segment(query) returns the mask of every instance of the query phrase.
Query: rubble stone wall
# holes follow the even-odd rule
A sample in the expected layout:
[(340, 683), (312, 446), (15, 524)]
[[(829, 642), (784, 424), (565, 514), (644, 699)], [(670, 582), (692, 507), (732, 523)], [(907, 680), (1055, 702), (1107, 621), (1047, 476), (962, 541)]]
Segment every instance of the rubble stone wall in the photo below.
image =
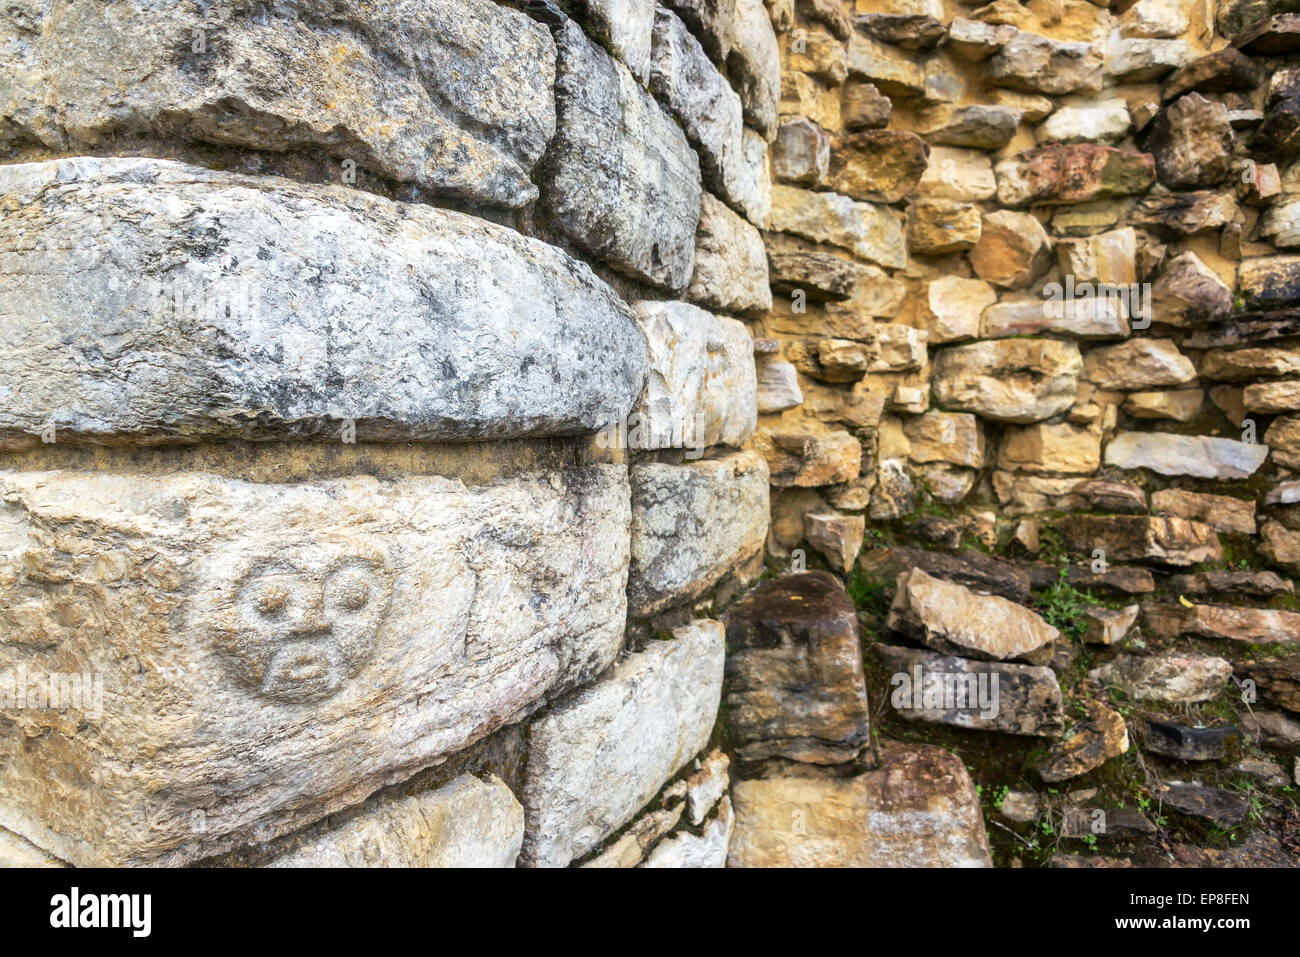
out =
[(761, 3), (670, 7), (594, 0), (564, 5), (458, 0), (294, 3), (20, 0), (0, 13), (0, 471), (0, 861), (6, 864), (336, 866), (562, 866), (589, 860), (626, 866), (722, 866), (732, 825), (726, 758), (715, 746), (725, 647), (713, 602), (759, 573), (770, 514), (767, 467), (747, 446), (757, 419), (753, 321), (771, 306), (762, 236), (772, 202), (768, 146), (776, 131), (779, 72), (776, 35)]
[[(984, 793), (1018, 793), (1037, 810), (1013, 823), (986, 799), (984, 813), (1021, 830), (995, 857), (1043, 862), (1035, 825), (1062, 833), (1046, 783), (1068, 781), (1100, 811), (1167, 799), (1192, 816), (1125, 833), (1147, 841), (1145, 863), (1168, 863), (1197, 826), (1240, 836), (1242, 790), (1286, 785), (1296, 770), (1295, 698), (1278, 693), (1300, 677), (1300, 610), (1293, 583), (1300, 561), (1300, 132), (1300, 8), (1295, 3), (1180, 0), (768, 0), (783, 61), (771, 220), (765, 235), (774, 300), (760, 332), (780, 344), (759, 354), (757, 447), (766, 456), (773, 484), (769, 566), (825, 569), (846, 582), (870, 628), (867, 675), (880, 735), (941, 742), (965, 756)], [(1002, 678), (1002, 711), (994, 717), (909, 700), (888, 704), (888, 677), (923, 671)], [(765, 791), (746, 784), (734, 855), (769, 859), (771, 818), (803, 785)], [(1197, 762), (1157, 742), (1169, 721), (1188, 742), (1206, 735), (1245, 740), (1244, 749), (1213, 746)], [(1168, 790), (1193, 779), (1211, 798)], [(1052, 755), (1030, 754), (1029, 736), (1043, 738)], [(843, 860), (842, 848), (820, 851), (823, 861)]]

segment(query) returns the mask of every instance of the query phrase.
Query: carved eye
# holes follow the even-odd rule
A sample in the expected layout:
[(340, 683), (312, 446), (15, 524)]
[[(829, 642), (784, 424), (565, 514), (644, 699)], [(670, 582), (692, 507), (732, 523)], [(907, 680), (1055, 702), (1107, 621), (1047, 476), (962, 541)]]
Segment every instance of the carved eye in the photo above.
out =
[(354, 578), (340, 583), (338, 590), (338, 602), (343, 608), (353, 611), (361, 609), (368, 603), (370, 595), (370, 588), (368, 583), (358, 578)]
[(256, 602), (257, 609), (264, 616), (271, 617), (280, 614), (287, 607), (289, 600), (288, 590), (279, 584), (266, 584), (261, 589)]

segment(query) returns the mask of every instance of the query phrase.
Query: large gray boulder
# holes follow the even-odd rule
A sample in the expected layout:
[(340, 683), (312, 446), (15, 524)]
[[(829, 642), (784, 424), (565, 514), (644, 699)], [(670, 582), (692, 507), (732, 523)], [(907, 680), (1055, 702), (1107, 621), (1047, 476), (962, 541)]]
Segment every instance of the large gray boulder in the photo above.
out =
[(473, 440), (593, 432), (630, 409), (646, 377), (646, 346), (629, 308), (585, 266), (550, 245), (462, 214), (392, 201), (343, 187), (305, 186), (278, 179), (223, 174), (162, 160), (89, 158), (0, 167), (0, 267), (6, 276), (0, 299), (0, 445), (34, 444), (43, 430), (105, 442), (337, 435), (350, 419), (359, 439)]
[(545, 27), (518, 11), (484, 0), (421, 0), (417, 3), (350, 3), (343, 0), (297, 0), (292, 4), (252, 4), (223, 0), (197, 5), (155, 0), (74, 0), (53, 4), (37, 0), (15, 0), (0, 13), (0, 146), (33, 141), (60, 152), (99, 145), (114, 149), (138, 135), (274, 152), (300, 152), (355, 163), (358, 169), (476, 203), (520, 207), (537, 197), (529, 175), (554, 132), (555, 46)]
[[(0, 825), (76, 866), (184, 863), (292, 832), (402, 780), (588, 682), (611, 664), (623, 644), (630, 512), (626, 469), (602, 466), (504, 476), (475, 485), (433, 475), (383, 479), (362, 475), (287, 483), (248, 482), (192, 471), (147, 475), (124, 472), (0, 472), (0, 671), (24, 676), (28, 706), (5, 712), (0, 729)], [(51, 675), (58, 679), (59, 707), (48, 706)]]

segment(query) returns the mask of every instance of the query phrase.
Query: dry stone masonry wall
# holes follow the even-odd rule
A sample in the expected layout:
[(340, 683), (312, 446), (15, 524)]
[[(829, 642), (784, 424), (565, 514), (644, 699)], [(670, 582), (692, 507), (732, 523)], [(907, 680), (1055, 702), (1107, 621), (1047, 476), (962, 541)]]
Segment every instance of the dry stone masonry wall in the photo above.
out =
[[(826, 569), (847, 583), (865, 629), (867, 684), (877, 738), (941, 744), (960, 753), (979, 785), (996, 863), (1294, 863), (1295, 701), (1286, 691), (1300, 676), (1300, 612), (1291, 578), (1300, 570), (1299, 482), (1300, 346), (1300, 6), (1287, 2), (1168, 0), (771, 0), (782, 56), (780, 119), (772, 153), (773, 205), (767, 243), (774, 306), (759, 330), (778, 344), (759, 354), (757, 447), (767, 459), (773, 483), (769, 567)], [(770, 831), (803, 788), (806, 771), (765, 767), (763, 785), (738, 784), (735, 861), (848, 863), (857, 825), (824, 823), (841, 837), (818, 848)], [(733, 651), (739, 703), (751, 694), (747, 654)], [(740, 713), (742, 756), (757, 756)], [(996, 686), (999, 700), (985, 709), (975, 698)], [(869, 786), (834, 800), (869, 800)]]
[(715, 732), (726, 653), (713, 599), (757, 575), (769, 521), (768, 468), (748, 444), (757, 417), (753, 321), (772, 305), (762, 235), (772, 205), (768, 145), (775, 133), (780, 71), (775, 33), (761, 4), (678, 11), (651, 3), (501, 4), (480, 0), (397, 0), (375, 4), (22, 0), (1, 11), (0, 211), (0, 860), (7, 864), (311, 866), (722, 866), (733, 824), (727, 760)]
[(342, 0), (12, 0), (0, 16), (0, 552), (0, 865), (656, 867), (1296, 864), (1300, 755), (1300, 432), (1300, 4), (1287, 0)]

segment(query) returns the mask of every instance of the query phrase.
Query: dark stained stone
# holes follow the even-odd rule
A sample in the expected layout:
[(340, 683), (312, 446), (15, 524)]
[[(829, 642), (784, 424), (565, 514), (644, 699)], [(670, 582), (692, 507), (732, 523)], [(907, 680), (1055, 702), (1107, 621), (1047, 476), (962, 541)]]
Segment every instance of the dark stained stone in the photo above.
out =
[(1265, 701), (1296, 713), (1300, 713), (1300, 654), (1293, 654), (1284, 657), (1245, 664), (1240, 669), (1242, 676), (1254, 680), (1260, 697)]
[(858, 30), (879, 41), (910, 50), (927, 50), (932, 48), (947, 34), (944, 25), (933, 17), (925, 15), (883, 14), (860, 14), (853, 18), (853, 24)]
[(1201, 728), (1170, 722), (1156, 721), (1148, 719), (1144, 724), (1142, 741), (1144, 750), (1182, 761), (1208, 761), (1221, 760), (1230, 755), (1240, 744), (1242, 735), (1239, 729), (1230, 727)]
[(994, 558), (970, 549), (955, 556), (913, 547), (900, 546), (868, 550), (859, 557), (859, 567), (862, 573), (872, 578), (888, 583), (887, 590), (891, 597), (899, 574), (912, 568), (919, 568), (933, 576), (963, 585), (975, 591), (996, 595), (1021, 603), (1027, 602), (1031, 586), (1030, 574), (1017, 563)]
[(1290, 13), (1281, 13), (1266, 20), (1262, 20), (1246, 28), (1232, 39), (1232, 45), (1248, 54), (1268, 56), (1286, 55), (1300, 52), (1300, 14)]
[[(1061, 692), (1054, 672), (1048, 667), (977, 661), (912, 648), (877, 644), (873, 646), (891, 673), (890, 703), (900, 717), (964, 728), (1050, 738), (1059, 737), (1064, 726)], [(982, 677), (986, 702), (992, 702), (992, 690), (996, 686), (996, 706), (982, 708), (977, 694)], [(945, 691), (944, 697), (926, 701), (926, 688)]]
[(1249, 797), (1241, 793), (1197, 784), (1175, 783), (1153, 794), (1164, 806), (1188, 815), (1210, 821), (1221, 826), (1232, 826), (1244, 823), (1248, 818), (1251, 806)]
[(1260, 83), (1262, 71), (1254, 61), (1233, 47), (1228, 47), (1201, 57), (1178, 69), (1166, 79), (1162, 87), (1162, 100), (1172, 100), (1190, 91), (1209, 92), (1220, 92), (1252, 89)]
[(741, 762), (781, 758), (820, 764), (842, 763), (856, 759), (869, 737), (868, 709), (855, 605), (837, 579), (824, 572), (788, 574), (762, 584), (730, 609), (725, 618), (728, 648), (724, 694), (728, 735)]

